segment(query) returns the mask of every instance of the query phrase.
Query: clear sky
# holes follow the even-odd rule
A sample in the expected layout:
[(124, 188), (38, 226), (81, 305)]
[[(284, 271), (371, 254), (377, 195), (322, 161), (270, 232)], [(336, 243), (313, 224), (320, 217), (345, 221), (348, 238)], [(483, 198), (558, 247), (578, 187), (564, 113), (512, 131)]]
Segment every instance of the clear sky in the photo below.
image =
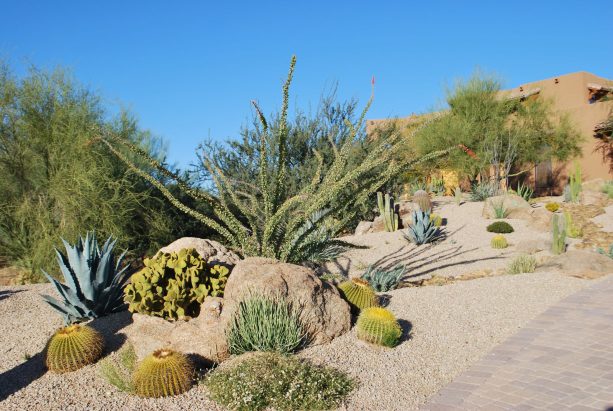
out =
[(371, 75), (376, 76), (375, 102), (368, 117), (378, 118), (426, 111), (441, 102), (443, 87), (459, 77), (467, 77), (476, 67), (499, 74), (509, 87), (582, 69), (613, 79), (613, 27), (608, 20), (613, 13), (613, 0), (417, 1), (305, 1), (301, 2), (243, 1), (1, 1), (0, 6), (0, 58), (7, 60), (19, 74), (30, 64), (49, 69), (59, 65), (70, 68), (80, 81), (103, 94), (108, 104), (116, 109), (121, 103), (137, 115), (142, 125), (170, 142), (170, 159), (184, 166), (195, 160), (194, 149), (206, 137), (222, 140), (237, 135), (241, 125), (251, 116), (250, 99), (258, 99), (266, 114), (279, 107), (280, 91), (292, 53), (298, 57), (291, 103), (307, 109), (316, 103), (323, 89), (338, 81), (340, 98), (358, 97), (363, 104), (370, 94)]

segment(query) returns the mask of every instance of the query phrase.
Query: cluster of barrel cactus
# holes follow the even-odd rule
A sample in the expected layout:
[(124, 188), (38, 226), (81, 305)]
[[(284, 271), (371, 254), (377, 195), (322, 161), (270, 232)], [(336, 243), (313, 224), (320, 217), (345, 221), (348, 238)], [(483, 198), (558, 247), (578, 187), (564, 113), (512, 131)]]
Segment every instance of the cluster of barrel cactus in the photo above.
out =
[(395, 317), (389, 310), (381, 307), (370, 307), (365, 309), (361, 312), (356, 325), (358, 338), (371, 343), (388, 347), (393, 347), (398, 344), (402, 334), (402, 330)]
[(95, 363), (102, 355), (104, 348), (104, 340), (101, 334), (92, 328), (86, 325), (73, 324), (59, 329), (49, 340), (45, 349), (45, 363), (48, 369), (57, 373), (63, 373), (77, 370), (87, 365)]
[(495, 249), (503, 249), (508, 247), (508, 243), (506, 239), (503, 235), (500, 234), (495, 236), (491, 239), (491, 247)]
[(339, 284), (338, 287), (342, 296), (351, 306), (354, 311), (358, 311), (369, 307), (378, 306), (378, 298), (372, 286), (366, 280), (359, 278), (354, 278)]
[(229, 273), (229, 268), (219, 265), (209, 266), (205, 260), (201, 258), (194, 249), (183, 249), (178, 252), (168, 253), (161, 253), (151, 259), (144, 259), (145, 267), (131, 277), (130, 283), (125, 289), (125, 300), (129, 305), (129, 311), (160, 317), (170, 320), (184, 319), (196, 317), (199, 313), (201, 304), (206, 296), (222, 296)]
[(163, 397), (177, 395), (186, 392), (192, 385), (194, 374), (194, 369), (192, 364), (184, 354), (170, 349), (158, 349), (142, 360), (138, 365), (134, 373), (132, 383), (136, 394), (143, 397)]

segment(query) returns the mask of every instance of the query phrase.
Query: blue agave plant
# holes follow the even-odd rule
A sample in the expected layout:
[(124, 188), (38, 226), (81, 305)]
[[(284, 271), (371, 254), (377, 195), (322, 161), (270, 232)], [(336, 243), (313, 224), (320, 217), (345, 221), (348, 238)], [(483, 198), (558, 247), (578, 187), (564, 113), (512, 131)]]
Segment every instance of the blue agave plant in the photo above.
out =
[(113, 251), (116, 242), (110, 236), (100, 250), (94, 232), (88, 232), (85, 238), (80, 237), (74, 247), (62, 238), (66, 251), (65, 255), (56, 249), (58, 263), (66, 284), (59, 282), (43, 270), (43, 273), (55, 287), (62, 301), (47, 295), (43, 295), (43, 299), (63, 316), (66, 324), (70, 324), (102, 316), (122, 310), (125, 306), (123, 299), (123, 289), (129, 277), (127, 270), (128, 266), (121, 267), (125, 252), (116, 259)]
[(403, 231), (403, 236), (409, 241), (417, 245), (427, 244), (437, 238), (441, 235), (441, 231), (430, 218), (430, 213), (426, 211), (417, 210), (419, 211), (413, 211), (412, 216), (412, 222), (405, 233)]

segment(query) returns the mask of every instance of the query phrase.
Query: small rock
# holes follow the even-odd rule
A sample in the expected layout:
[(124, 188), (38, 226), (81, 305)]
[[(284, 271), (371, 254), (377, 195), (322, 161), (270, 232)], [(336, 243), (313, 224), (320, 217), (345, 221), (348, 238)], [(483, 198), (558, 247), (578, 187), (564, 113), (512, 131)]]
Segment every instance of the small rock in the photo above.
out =
[(208, 263), (215, 264), (220, 264), (232, 266), (240, 261), (240, 257), (218, 242), (211, 240), (192, 237), (183, 237), (160, 249), (158, 252), (167, 253), (177, 252), (186, 248), (194, 248), (202, 258), (207, 260)]
[(355, 230), (355, 235), (363, 235), (368, 233), (374, 223), (367, 221), (361, 221), (357, 226)]

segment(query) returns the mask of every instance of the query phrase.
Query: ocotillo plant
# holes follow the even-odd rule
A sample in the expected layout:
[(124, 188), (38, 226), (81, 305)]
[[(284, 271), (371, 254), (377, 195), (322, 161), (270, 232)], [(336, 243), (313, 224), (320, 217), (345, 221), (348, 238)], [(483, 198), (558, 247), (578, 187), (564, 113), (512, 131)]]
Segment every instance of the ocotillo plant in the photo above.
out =
[[(333, 162), (325, 169), (322, 154), (315, 152), (319, 162), (316, 173), (293, 197), (286, 194), (287, 176), (291, 170), (287, 157), (290, 129), (287, 122), (289, 91), (296, 61), (293, 56), (287, 78), (283, 87), (283, 97), (278, 130), (274, 138), (270, 138), (268, 122), (257, 104), (252, 102), (263, 131), (254, 158), (258, 159), (258, 172), (251, 181), (236, 181), (225, 175), (207, 150), (201, 152), (203, 164), (211, 176), (214, 190), (208, 191), (193, 187), (177, 173), (169, 170), (139, 147), (117, 137), (106, 129), (98, 139), (135, 172), (161, 191), (171, 204), (209, 228), (215, 230), (230, 248), (245, 256), (261, 256), (294, 263), (325, 261), (335, 257), (351, 245), (335, 238), (354, 216), (342, 212), (343, 205), (348, 201), (366, 202), (368, 196), (403, 171), (418, 163), (427, 162), (447, 154), (450, 150), (435, 151), (420, 158), (398, 158), (395, 148), (407, 137), (397, 132), (372, 142), (372, 147), (366, 157), (358, 164), (351, 163), (352, 148), (360, 143), (358, 131), (362, 129), (367, 111), (372, 101), (372, 95), (356, 124), (345, 121), (350, 134), (339, 147), (333, 142)], [(178, 188), (198, 202), (203, 202), (213, 211), (206, 215), (178, 200), (159, 177), (176, 182)], [(143, 169), (130, 160), (121, 148), (127, 149), (141, 157), (150, 170)], [(426, 121), (412, 131), (413, 135), (441, 116)]]
[(386, 193), (385, 196), (380, 192), (377, 192), (378, 208), (381, 216), (383, 217), (384, 221), (385, 230), (388, 232), (392, 232), (398, 230), (398, 216), (395, 210), (395, 205), (393, 199), (390, 195)]
[(552, 252), (557, 255), (565, 252), (566, 246), (566, 228), (564, 220), (559, 217), (561, 216), (554, 214), (552, 218)]

